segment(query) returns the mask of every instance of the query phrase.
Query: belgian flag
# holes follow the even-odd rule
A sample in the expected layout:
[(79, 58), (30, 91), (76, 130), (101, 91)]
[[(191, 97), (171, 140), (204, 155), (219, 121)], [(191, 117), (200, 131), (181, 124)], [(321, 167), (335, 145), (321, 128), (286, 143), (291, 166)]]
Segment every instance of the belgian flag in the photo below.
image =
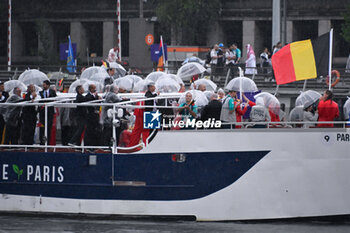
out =
[(314, 40), (309, 40), (311, 39), (291, 43), (285, 46), (273, 55), (271, 59), (277, 85), (303, 80), (316, 78), (321, 75), (327, 76), (329, 68), (329, 59), (330, 37), (331, 33), (326, 33)]

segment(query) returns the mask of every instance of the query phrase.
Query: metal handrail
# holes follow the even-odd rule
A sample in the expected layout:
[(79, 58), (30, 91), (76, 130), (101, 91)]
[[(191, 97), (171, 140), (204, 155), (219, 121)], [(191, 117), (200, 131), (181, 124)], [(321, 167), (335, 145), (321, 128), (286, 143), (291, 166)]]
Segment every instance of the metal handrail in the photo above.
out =
[[(74, 100), (73, 96), (68, 98), (63, 96), (58, 98), (48, 98), (44, 100), (54, 100), (51, 102), (39, 102), (40, 100), (33, 102), (4, 103), (0, 103), (0, 106), (14, 106), (18, 107), (29, 106), (45, 106), (45, 119), (47, 123), (47, 111), (49, 107), (70, 107), (85, 106), (83, 107), (92, 106), (110, 106), (114, 108), (113, 120), (116, 119), (115, 113), (117, 112), (115, 108), (140, 108), (140, 109), (156, 107), (152, 105), (132, 105), (137, 102), (149, 100), (165, 99), (172, 98), (170, 99), (178, 98), (182, 93), (177, 93), (172, 95), (162, 97), (146, 98), (143, 96), (138, 96), (138, 98), (129, 101), (114, 103), (101, 103), (102, 100), (80, 103), (70, 103)], [(142, 147), (143, 148), (148, 145), (149, 139), (155, 134), (155, 130), (146, 140), (146, 146), (143, 142), (137, 145), (130, 147), (117, 147), (115, 131), (116, 127), (113, 123), (113, 146), (85, 146), (87, 145), (77, 146), (49, 145), (46, 140), (45, 145), (0, 145), (0, 148), (4, 148), (8, 147), (13, 148), (24, 148), (26, 152), (30, 148), (44, 148), (46, 153), (50, 149), (67, 148), (82, 149), (83, 152), (86, 149), (110, 149), (114, 155), (119, 150), (123, 150), (127, 151)], [(221, 125), (229, 125), (232, 130), (236, 124), (242, 126), (241, 130), (246, 130), (246, 126), (257, 124), (262, 125), (266, 125), (266, 129), (272, 128), (277, 129), (272, 126), (280, 125), (284, 127), (280, 128), (293, 127), (290, 125), (319, 124), (336, 124), (337, 128), (346, 128), (350, 123), (349, 121), (317, 121), (313, 122), (293, 121), (271, 122), (250, 122), (245, 121), (241, 122), (222, 122)], [(178, 106), (160, 106), (156, 105), (157, 109), (167, 108), (168, 109), (178, 109)], [(47, 138), (48, 131), (47, 128), (47, 124), (45, 124), (45, 137)], [(177, 114), (174, 112), (174, 119)], [(61, 103), (65, 101), (68, 103)], [(162, 130), (164, 130), (163, 126)]]

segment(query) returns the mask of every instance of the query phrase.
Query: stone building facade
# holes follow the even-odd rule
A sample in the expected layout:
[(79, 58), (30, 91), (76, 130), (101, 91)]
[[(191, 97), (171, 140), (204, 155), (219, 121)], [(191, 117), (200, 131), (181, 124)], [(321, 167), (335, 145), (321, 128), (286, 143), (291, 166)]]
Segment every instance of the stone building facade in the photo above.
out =
[[(78, 64), (86, 64), (88, 59), (92, 61), (90, 56), (93, 52), (98, 56), (93, 60), (98, 61), (107, 57), (109, 49), (116, 45), (117, 33), (116, 0), (44, 0), (38, 1), (12, 0), (12, 64), (38, 64), (45, 59), (55, 61), (59, 52), (59, 45), (68, 41), (67, 35), (71, 35), (72, 42), (77, 44)], [(245, 45), (251, 43), (258, 55), (264, 47), (272, 48), (272, 10), (273, 0), (221, 0), (220, 17), (209, 24), (206, 33), (206, 44), (200, 45), (209, 47), (216, 43), (230, 44), (236, 41), (245, 55)], [(282, 17), (281, 24), (282, 29), (281, 36), (288, 43), (293, 41), (316, 37), (334, 28), (334, 62), (344, 62), (350, 51), (350, 47), (341, 36), (341, 25), (344, 21), (343, 14), (346, 8), (347, 0), (299, 0), (287, 1), (281, 0), (281, 13)], [(155, 0), (121, 0), (121, 18), (122, 56), (124, 60), (128, 60), (131, 66), (146, 70), (150, 69), (152, 65), (149, 46), (145, 42), (145, 36), (152, 33), (157, 43), (162, 32), (155, 13)], [(7, 6), (6, 1), (1, 1), (0, 10), (0, 56), (1, 64), (6, 64), (7, 58)], [(165, 39), (168, 45), (184, 45), (175, 40), (180, 35), (173, 35)], [(283, 14), (283, 5), (286, 1), (286, 18)]]

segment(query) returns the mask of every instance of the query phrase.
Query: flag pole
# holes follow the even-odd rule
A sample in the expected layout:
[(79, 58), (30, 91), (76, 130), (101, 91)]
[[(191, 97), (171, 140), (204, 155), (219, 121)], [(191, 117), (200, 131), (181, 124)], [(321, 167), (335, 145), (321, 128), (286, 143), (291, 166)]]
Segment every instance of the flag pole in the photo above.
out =
[(12, 30), (11, 31), (12, 24), (12, 1), (10, 0), (8, 2), (8, 71), (11, 71), (12, 51), (11, 52), (12, 48), (11, 48), (12, 46), (11, 36)]
[(331, 90), (331, 84), (332, 84), (331, 80), (332, 76), (331, 78), (332, 62), (332, 52), (333, 36), (333, 27), (330, 31), (329, 53), (329, 64), (328, 69), (329, 67), (328, 71), (329, 83), (329, 90)]
[(116, 11), (117, 19), (117, 41), (119, 49), (118, 52), (118, 56), (121, 61), (122, 59), (121, 55), (122, 57), (121, 51), (122, 53), (121, 49), (122, 51), (121, 44), (121, 15), (120, 0), (117, 0), (117, 7)]
[[(166, 58), (165, 54), (164, 45), (162, 37), (162, 36), (161, 34), (160, 38), (162, 46), (163, 58), (163, 66), (166, 66)], [(167, 74), (167, 67), (165, 70)]]

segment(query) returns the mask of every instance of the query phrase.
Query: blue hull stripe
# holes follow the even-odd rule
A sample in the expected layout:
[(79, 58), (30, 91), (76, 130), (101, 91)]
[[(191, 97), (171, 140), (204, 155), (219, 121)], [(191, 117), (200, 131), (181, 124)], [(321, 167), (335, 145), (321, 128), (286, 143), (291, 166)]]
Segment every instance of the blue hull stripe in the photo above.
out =
[[(0, 152), (0, 194), (9, 194), (66, 198), (89, 199), (134, 200), (189, 200), (203, 197), (229, 186), (241, 177), (270, 151), (248, 151), (246, 152), (216, 152), (184, 153), (178, 161), (179, 154), (164, 153), (158, 154), (97, 154), (97, 165), (89, 165), (89, 155), (85, 154), (65, 153), (4, 152)], [(129, 184), (131, 181), (138, 186), (125, 186), (119, 184)]]

